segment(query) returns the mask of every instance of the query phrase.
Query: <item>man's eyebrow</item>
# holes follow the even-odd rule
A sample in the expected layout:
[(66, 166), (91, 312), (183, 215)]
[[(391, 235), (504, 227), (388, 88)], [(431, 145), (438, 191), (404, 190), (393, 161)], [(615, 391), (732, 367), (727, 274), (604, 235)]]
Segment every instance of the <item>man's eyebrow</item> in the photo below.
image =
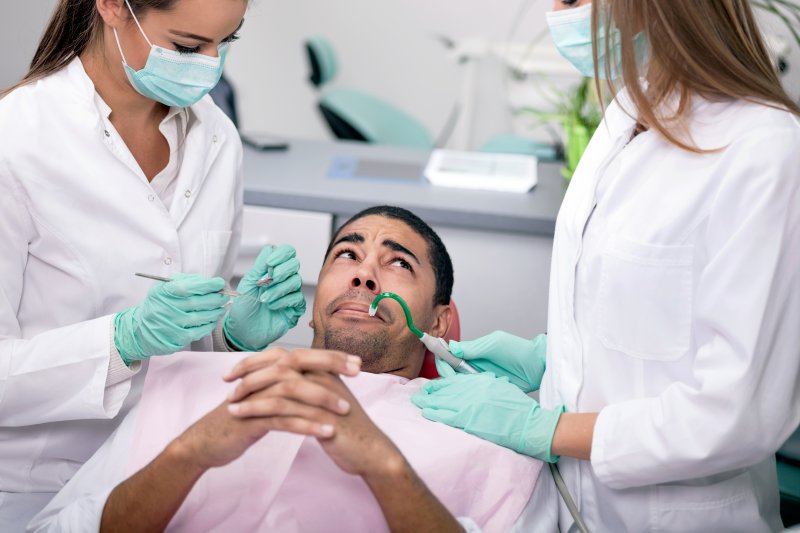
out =
[[(178, 36), (192, 39), (200, 41), (206, 43), (210, 43), (214, 41), (209, 38), (188, 32), (178, 30), (170, 29), (169, 31), (173, 34)], [(244, 17), (240, 22), (236, 30), (229, 35), (224, 40), (228, 39), (240, 30), (244, 22)]]
[(339, 244), (343, 242), (358, 243), (363, 243), (365, 240), (364, 236), (358, 233), (353, 232), (345, 235), (339, 238), (332, 246), (332, 248)]
[(397, 242), (389, 239), (383, 241), (383, 245), (395, 251), (403, 253), (408, 255), (414, 259), (417, 263), (417, 264), (421, 265), (421, 263), (415, 254), (408, 249), (404, 246)]

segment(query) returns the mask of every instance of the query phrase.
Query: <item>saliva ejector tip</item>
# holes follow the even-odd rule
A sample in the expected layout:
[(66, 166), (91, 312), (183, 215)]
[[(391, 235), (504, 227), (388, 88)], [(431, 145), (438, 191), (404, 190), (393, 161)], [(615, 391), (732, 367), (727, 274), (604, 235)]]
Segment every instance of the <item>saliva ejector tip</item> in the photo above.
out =
[(409, 329), (420, 339), (423, 337), (423, 333), (415, 327), (412, 320), (410, 311), (404, 300), (397, 294), (389, 292), (382, 292), (375, 297), (369, 308), (369, 316), (375, 316), (378, 304), (382, 299), (387, 298), (392, 299), (399, 303), (403, 309)]

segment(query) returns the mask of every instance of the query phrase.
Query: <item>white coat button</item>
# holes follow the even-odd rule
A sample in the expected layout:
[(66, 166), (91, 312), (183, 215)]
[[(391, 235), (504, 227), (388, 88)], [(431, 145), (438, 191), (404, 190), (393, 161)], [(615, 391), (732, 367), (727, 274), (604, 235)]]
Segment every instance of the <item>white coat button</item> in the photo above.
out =
[(218, 140), (218, 138), (215, 134), (212, 138), (212, 142), (216, 143)]
[(110, 137), (110, 132), (106, 129), (105, 131), (104, 129), (104, 133), (106, 137)]
[(152, 195), (148, 195), (147, 199), (149, 200), (147, 201), (153, 202), (155, 200), (155, 196), (151, 194)]
[(164, 264), (166, 265), (170, 265), (172, 264), (172, 260), (171, 257), (166, 257), (164, 260)]
[(185, 197), (188, 198), (191, 196), (191, 192), (190, 190), (186, 190), (184, 194)]

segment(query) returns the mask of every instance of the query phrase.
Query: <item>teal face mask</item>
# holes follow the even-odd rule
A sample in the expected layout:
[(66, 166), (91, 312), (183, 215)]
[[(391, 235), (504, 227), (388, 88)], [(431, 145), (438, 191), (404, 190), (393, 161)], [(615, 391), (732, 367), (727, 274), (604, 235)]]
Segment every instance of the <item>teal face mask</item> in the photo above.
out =
[[(592, 48), (592, 32), (591, 13), (592, 5), (590, 3), (577, 8), (548, 12), (546, 17), (552, 38), (561, 55), (573, 64), (584, 76), (595, 77)], [(606, 65), (610, 59), (606, 56), (605, 17), (601, 15), (598, 30), (598, 73), (601, 79), (606, 79)], [(621, 55), (621, 42), (619, 30), (614, 27), (609, 31), (609, 36), (612, 41), (610, 50), (614, 57), (611, 66), (611, 76), (614, 80), (620, 75), (619, 66)], [(642, 66), (646, 60), (647, 50), (645, 35), (641, 32), (634, 37), (634, 44), (637, 60), (637, 65)]]
[(141, 70), (137, 71), (128, 65), (115, 28), (114, 33), (123, 61), (123, 67), (130, 82), (136, 91), (145, 96), (168, 106), (185, 107), (193, 105), (214, 88), (221, 77), (227, 52), (227, 42), (218, 46), (218, 57), (212, 57), (197, 53), (184, 54), (153, 45), (144, 32), (129, 4), (126, 0), (128, 8), (143, 36), (151, 48), (146, 64)]

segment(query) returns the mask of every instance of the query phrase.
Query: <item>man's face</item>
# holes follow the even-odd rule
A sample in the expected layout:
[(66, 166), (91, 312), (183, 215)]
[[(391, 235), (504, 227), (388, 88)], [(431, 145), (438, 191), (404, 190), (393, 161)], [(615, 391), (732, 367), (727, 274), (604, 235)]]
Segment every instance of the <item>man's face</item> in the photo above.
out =
[(396, 293), (407, 302), (415, 327), (436, 336), (445, 335), (450, 321), (450, 306), (433, 305), (436, 283), (426, 241), (402, 221), (377, 215), (371, 215), (357, 220), (341, 229), (321, 269), (313, 310), (314, 348), (336, 349), (361, 356), (363, 360), (362, 369), (374, 373), (387, 372), (411, 378), (418, 376), (425, 348), (407, 326), (403, 310), (397, 302), (387, 299), (381, 300), (375, 318), (368, 315), (369, 306), (379, 293), (388, 291)]

